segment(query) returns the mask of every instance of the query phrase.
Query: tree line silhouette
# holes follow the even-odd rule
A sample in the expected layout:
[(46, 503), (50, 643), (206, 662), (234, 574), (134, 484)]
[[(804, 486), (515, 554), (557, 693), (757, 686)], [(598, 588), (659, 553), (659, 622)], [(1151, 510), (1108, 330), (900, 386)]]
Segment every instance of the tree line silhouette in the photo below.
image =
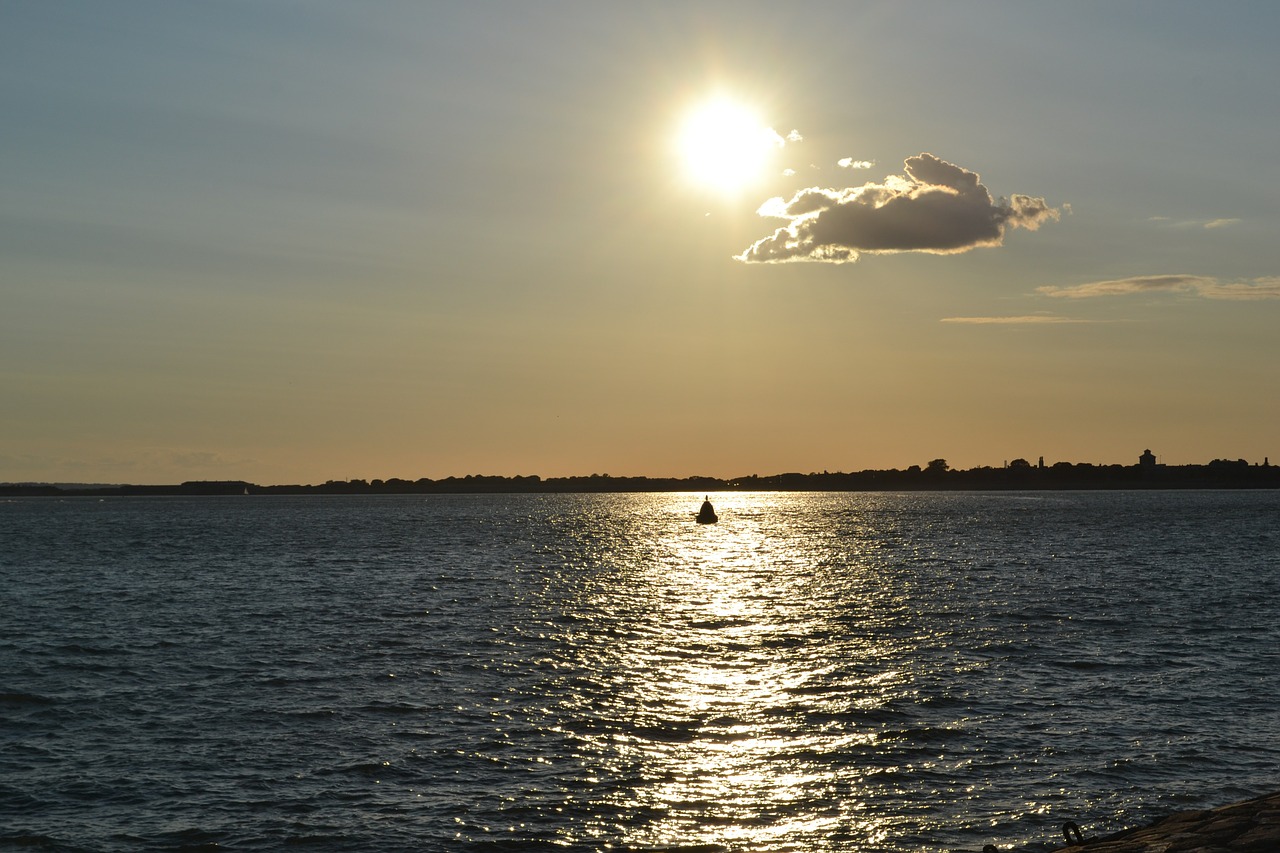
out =
[(752, 475), (726, 479), (704, 476), (665, 478), (599, 475), (561, 477), (472, 475), (439, 479), (333, 480), (311, 485), (261, 485), (241, 480), (191, 481), (170, 485), (0, 484), (0, 496), (259, 495), (547, 493), (782, 491), (931, 491), (1190, 489), (1280, 489), (1280, 467), (1219, 458), (1202, 465), (1166, 466), (1147, 461), (1132, 465), (1057, 462), (1048, 466), (1018, 458), (1003, 466), (957, 470), (941, 458), (903, 469)]

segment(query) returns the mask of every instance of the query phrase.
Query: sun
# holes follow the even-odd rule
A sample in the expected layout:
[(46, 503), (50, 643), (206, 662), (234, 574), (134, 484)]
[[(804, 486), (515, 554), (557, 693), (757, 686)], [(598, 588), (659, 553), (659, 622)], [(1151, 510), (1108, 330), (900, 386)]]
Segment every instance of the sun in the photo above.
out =
[(739, 102), (723, 98), (717, 98), (700, 104), (689, 111), (680, 127), (676, 142), (677, 153), (682, 162), (686, 178), (697, 185), (719, 192), (726, 193), (743, 190), (763, 178), (770, 156), (785, 142), (778, 134), (763, 123), (751, 108)]

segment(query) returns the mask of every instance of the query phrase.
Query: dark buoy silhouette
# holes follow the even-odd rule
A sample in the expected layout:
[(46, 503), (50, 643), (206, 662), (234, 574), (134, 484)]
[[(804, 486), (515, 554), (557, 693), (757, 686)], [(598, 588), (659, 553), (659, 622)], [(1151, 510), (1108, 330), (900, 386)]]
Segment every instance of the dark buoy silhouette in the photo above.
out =
[(697, 515), (696, 520), (698, 524), (713, 524), (717, 522), (718, 518), (708, 496), (706, 497)]

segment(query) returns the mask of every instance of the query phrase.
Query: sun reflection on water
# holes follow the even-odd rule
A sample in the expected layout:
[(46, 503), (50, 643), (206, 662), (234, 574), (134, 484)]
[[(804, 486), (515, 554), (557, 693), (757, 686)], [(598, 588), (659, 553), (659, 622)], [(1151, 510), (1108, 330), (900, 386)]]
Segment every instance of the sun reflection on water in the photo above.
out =
[(841, 691), (831, 673), (858, 663), (832, 656), (842, 611), (817, 565), (824, 556), (820, 541), (797, 536), (797, 517), (785, 518), (768, 494), (713, 496), (722, 520), (715, 526), (694, 525), (673, 496), (663, 524), (656, 525), (649, 555), (630, 580), (628, 618), (634, 622), (615, 658), (618, 698), (630, 725), (613, 734), (618, 766), (632, 778), (613, 792), (613, 801), (637, 817), (626, 824), (623, 846), (754, 850), (829, 849), (840, 839), (874, 845), (886, 832), (875, 816), (859, 813), (860, 794), (841, 754), (874, 746), (875, 733), (846, 725), (843, 718), (853, 704), (875, 705), (876, 680), (890, 688), (895, 680), (881, 671), (868, 676), (862, 696)]

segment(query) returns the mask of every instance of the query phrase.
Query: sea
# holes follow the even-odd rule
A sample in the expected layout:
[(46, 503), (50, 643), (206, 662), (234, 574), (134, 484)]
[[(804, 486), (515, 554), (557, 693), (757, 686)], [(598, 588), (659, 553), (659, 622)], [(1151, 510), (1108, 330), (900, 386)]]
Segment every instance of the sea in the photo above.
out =
[(82, 851), (885, 851), (1047, 850), (1063, 844), (1066, 821), (1093, 837), (1280, 789), (1280, 493), (1269, 490), (956, 493), (712, 493), (719, 524), (693, 522), (704, 494), (129, 497), (20, 498), (0, 503), (0, 850)]

